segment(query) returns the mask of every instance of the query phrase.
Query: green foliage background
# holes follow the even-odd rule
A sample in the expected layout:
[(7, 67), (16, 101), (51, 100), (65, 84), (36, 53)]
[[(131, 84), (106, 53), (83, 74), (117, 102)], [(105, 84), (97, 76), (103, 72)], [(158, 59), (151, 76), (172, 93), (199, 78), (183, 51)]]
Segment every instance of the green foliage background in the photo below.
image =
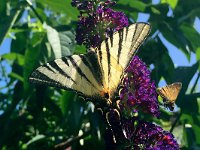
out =
[[(44, 86), (29, 85), (28, 77), (33, 70), (41, 64), (59, 57), (69, 55), (73, 53), (84, 53), (86, 49), (82, 46), (77, 46), (74, 39), (77, 20), (79, 14), (76, 8), (71, 7), (70, 0), (33, 0), (32, 3), (28, 0), (0, 0), (0, 44), (6, 38), (11, 38), (10, 52), (0, 56), (0, 77), (1, 83), (6, 83), (5, 87), (0, 85), (0, 149), (4, 150), (29, 149), (56, 149), (56, 145), (65, 142), (73, 149), (105, 149), (105, 143), (103, 135), (105, 129), (105, 125), (100, 117), (91, 104), (86, 102), (75, 94), (71, 92)], [(159, 4), (154, 4), (149, 0), (117, 0), (117, 4), (113, 9), (124, 12), (132, 20), (137, 20), (138, 14), (142, 12), (151, 15), (148, 21), (152, 26), (152, 31), (146, 43), (141, 47), (138, 55), (149, 65), (153, 64), (152, 75), (153, 80), (158, 84), (160, 80), (164, 80), (168, 83), (179, 81), (183, 82), (183, 87), (176, 103), (180, 109), (174, 113), (161, 108), (161, 119), (154, 119), (154, 121), (166, 130), (172, 130), (177, 139), (181, 144), (182, 149), (200, 149), (200, 95), (198, 82), (200, 75), (199, 71), (200, 49), (200, 35), (194, 28), (194, 21), (196, 17), (200, 17), (200, 0), (160, 0)], [(169, 54), (168, 50), (159, 37), (160, 33), (169, 42), (179, 49), (189, 61), (191, 53), (196, 54), (196, 63), (189, 67), (187, 66), (175, 67)], [(195, 74), (197, 74), (194, 84), (189, 88), (189, 83)], [(167, 15), (169, 11), (173, 12), (171, 16)], [(11, 71), (7, 71), (10, 66)], [(83, 145), (79, 144), (84, 141)]]

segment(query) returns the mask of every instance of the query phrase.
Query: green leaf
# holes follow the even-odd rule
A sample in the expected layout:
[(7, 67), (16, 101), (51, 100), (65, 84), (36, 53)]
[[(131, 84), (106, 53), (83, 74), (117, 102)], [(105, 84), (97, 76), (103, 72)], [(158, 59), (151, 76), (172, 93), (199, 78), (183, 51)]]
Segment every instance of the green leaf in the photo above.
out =
[(187, 41), (183, 35), (182, 35), (181, 31), (178, 31), (180, 30), (173, 27), (168, 23), (165, 24), (161, 25), (159, 28), (159, 29), (162, 33), (166, 40), (168, 41), (178, 48), (183, 51), (183, 52), (189, 60), (190, 56), (190, 53)]
[(21, 66), (25, 65), (24, 64), (24, 56), (20, 54), (12, 52), (13, 53), (10, 53), (2, 55), (2, 58), (12, 61), (14, 61)]
[[(130, 7), (132, 10), (134, 8), (140, 11), (144, 11), (147, 5), (141, 1), (137, 0), (129, 1), (119, 0), (117, 4), (118, 5), (120, 6), (120, 5), (124, 6), (122, 5)], [(119, 6), (115, 6), (117, 7)]]
[[(197, 97), (194, 97), (194, 95), (189, 95), (191, 96), (185, 95), (185, 94), (188, 88), (189, 84), (191, 81), (191, 80), (197, 71), (198, 67), (199, 67), (199, 63), (197, 61), (197, 63), (190, 67), (177, 67), (174, 72), (174, 77), (172, 81), (175, 82), (182, 82), (182, 88), (180, 93), (179, 96), (176, 101), (177, 105), (181, 107), (181, 108), (189, 113), (193, 113), (193, 115), (198, 112), (198, 110)], [(191, 107), (188, 107), (188, 103), (189, 105)]]
[(160, 15), (161, 13), (159, 10), (154, 7), (151, 7), (151, 11), (155, 14)]
[(18, 73), (11, 72), (9, 75), (9, 77), (16, 79), (22, 82), (24, 82), (24, 81), (23, 77), (17, 74)]
[(27, 49), (25, 55), (25, 62), (23, 75), (24, 77), (24, 89), (27, 90), (29, 86), (29, 84), (28, 79), (31, 73), (35, 67), (38, 62), (37, 60), (39, 60), (40, 52), (39, 45), (38, 47), (32, 48)]
[(30, 146), (28, 145), (35, 143), (33, 142), (37, 142), (44, 139), (45, 137), (45, 135), (37, 135), (34, 137), (26, 143), (26, 146)]
[(199, 5), (200, 5), (200, 1), (198, 0), (187, 1), (185, 0), (179, 0), (178, 5), (177, 5), (175, 10), (174, 11), (175, 17), (176, 15), (176, 21), (181, 24), (181, 23), (185, 22), (193, 24), (193, 22), (195, 18), (195, 17), (199, 16), (200, 12)]
[(169, 10), (168, 5), (166, 4), (159, 4), (155, 5), (148, 5), (148, 6), (145, 11), (146, 13), (150, 13), (150, 17), (149, 21), (152, 21), (150, 22), (155, 23), (155, 25), (159, 25), (159, 24), (164, 22), (166, 20), (166, 16)]
[(66, 108), (68, 112), (67, 119), (68, 117), (68, 123), (67, 123), (70, 130), (68, 132), (69, 134), (74, 135), (78, 134), (79, 131), (81, 127), (85, 111), (84, 113), (84, 109), (86, 106), (86, 102), (80, 99), (77, 95), (76, 93), (72, 99), (68, 99), (69, 103), (68, 104), (68, 108)]
[(36, 0), (36, 2), (42, 4), (44, 6), (46, 6), (56, 13), (63, 13), (67, 15), (68, 17), (66, 18), (71, 18), (71, 20), (77, 20), (77, 17), (79, 14), (77, 9), (72, 7), (71, 5), (71, 1), (69, 0), (55, 0), (57, 1), (51, 0)]
[[(167, 83), (171, 83), (173, 77), (174, 69), (174, 65), (172, 60), (168, 53), (168, 51), (159, 38), (158, 37), (157, 42), (153, 42), (153, 40), (151, 43), (147, 44), (147, 48), (145, 48), (146, 54), (147, 55), (146, 58), (144, 57), (145, 55), (144, 53), (143, 56), (147, 62), (152, 60), (155, 66), (154, 71), (153, 69), (152, 76), (156, 79), (156, 83), (158, 83), (160, 78), (163, 77), (164, 77), (167, 82)], [(152, 51), (154, 55), (149, 55)], [(148, 48), (151, 46), (151, 49)], [(152, 45), (153, 44), (155, 45)], [(147, 53), (148, 52), (150, 53)]]
[[(188, 114), (192, 115), (193, 121), (197, 115), (199, 111), (199, 106), (197, 100), (198, 97), (200, 97), (200, 94), (188, 94), (186, 95), (180, 95), (181, 99), (180, 97), (180, 102), (178, 98), (177, 104), (182, 108), (182, 112), (188, 113)], [(189, 105), (190, 107), (187, 106)], [(199, 124), (200, 126), (200, 123), (198, 123)]]
[(59, 100), (60, 104), (59, 104), (63, 114), (65, 115), (63, 116), (66, 116), (68, 112), (69, 108), (69, 107), (70, 102), (75, 101), (73, 100), (77, 98), (77, 97), (75, 93), (68, 91), (63, 91), (62, 94), (62, 98), (61, 96)]
[[(147, 5), (141, 1), (137, 0), (133, 0), (135, 1), (129, 1), (130, 6), (133, 8), (135, 8), (139, 10), (140, 11), (144, 11)], [(125, 1), (124, 0), (124, 2), (125, 2)]]
[(76, 45), (75, 49), (74, 54), (81, 54), (86, 53), (86, 47), (83, 45)]
[(175, 9), (176, 6), (178, 2), (178, 0), (161, 0), (161, 3), (167, 3), (172, 7), (170, 8)]
[(200, 135), (199, 137), (200, 130), (200, 126), (198, 125), (193, 125), (194, 134), (195, 134), (197, 144), (196, 142), (196, 144), (200, 145)]
[(6, 15), (6, 3), (8, 3), (4, 0), (0, 0), (1, 5), (0, 6), (0, 14), (5, 15)]
[(181, 92), (184, 93), (185, 93), (188, 88), (190, 82), (197, 70), (199, 66), (199, 65), (198, 61), (197, 63), (190, 67), (177, 67), (174, 72), (173, 80), (171, 81), (176, 82), (182, 82), (182, 88)]
[(190, 43), (193, 49), (193, 52), (195, 52), (198, 47), (199, 49), (200, 45), (200, 41), (199, 43), (200, 35), (197, 31), (196, 31), (192, 25), (184, 23), (184, 24), (181, 25), (180, 29), (182, 30), (183, 34), (187, 39), (189, 43)]
[(168, 55), (170, 54), (164, 54), (161, 58), (160, 62), (163, 62), (159, 64), (159, 68), (162, 73), (163, 76), (167, 82), (167, 83), (171, 83), (169, 82), (171, 81), (174, 70), (174, 65), (172, 60), (170, 56)]
[(188, 146), (189, 148), (194, 149), (195, 145), (196, 147), (195, 140), (195, 134), (193, 128), (189, 127), (185, 128), (187, 136)]
[(29, 84), (28, 79), (33, 70), (39, 63), (41, 56), (41, 52), (45, 51), (45, 49), (43, 49), (42, 44), (44, 42), (42, 42), (44, 34), (45, 33), (36, 32), (35, 34), (34, 32), (31, 43), (27, 48), (25, 52), (25, 58), (23, 71), (24, 83), (24, 89), (27, 90), (29, 86)]
[(174, 135), (178, 143), (181, 143), (181, 145), (185, 145), (185, 140), (184, 142), (183, 135), (184, 129), (183, 125), (178, 125), (180, 126), (176, 126), (173, 131), (173, 135)]
[(49, 43), (50, 43), (54, 53), (56, 59), (57, 58), (61, 58), (63, 56), (68, 56), (73, 54), (75, 47), (75, 38), (74, 34), (70, 31), (66, 31), (60, 32), (56, 31), (55, 29), (49, 26), (48, 26), (45, 22), (44, 27), (47, 31), (47, 35)]
[[(24, 32), (19, 32), (15, 34), (15, 38), (16, 37), (14, 40), (13, 38), (11, 42), (11, 46), (10, 50), (11, 52), (20, 54), (24, 55), (26, 47), (27, 47), (27, 43), (29, 42), (29, 38), (27, 38), (27, 35), (30, 33), (26, 30), (22, 31)], [(26, 29), (25, 27), (24, 29)]]

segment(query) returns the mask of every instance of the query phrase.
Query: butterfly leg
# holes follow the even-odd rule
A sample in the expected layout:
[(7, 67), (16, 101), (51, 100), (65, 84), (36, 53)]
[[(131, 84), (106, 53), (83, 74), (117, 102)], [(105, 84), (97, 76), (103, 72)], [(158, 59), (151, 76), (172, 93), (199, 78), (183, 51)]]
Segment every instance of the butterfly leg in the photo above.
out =
[(110, 128), (113, 134), (113, 139), (115, 143), (120, 144), (125, 142), (126, 140), (125, 135), (124, 135), (122, 126), (120, 114), (118, 110), (116, 109), (110, 109), (106, 114), (106, 121), (107, 121)]

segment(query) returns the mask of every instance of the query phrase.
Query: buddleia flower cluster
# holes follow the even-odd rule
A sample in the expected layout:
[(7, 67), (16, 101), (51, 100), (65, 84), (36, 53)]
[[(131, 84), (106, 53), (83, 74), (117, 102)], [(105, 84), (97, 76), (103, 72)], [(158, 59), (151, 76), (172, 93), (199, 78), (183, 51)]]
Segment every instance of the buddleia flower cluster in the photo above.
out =
[(132, 119), (125, 119), (127, 120), (123, 120), (123, 127), (124, 131), (126, 134), (126, 138), (128, 139), (131, 144), (129, 144), (126, 148), (126, 150), (132, 150), (130, 149), (138, 150), (142, 149), (149, 150), (178, 150), (179, 148), (179, 146), (177, 142), (174, 138), (173, 134), (167, 131), (165, 131), (160, 127), (152, 123), (144, 121)]
[[(138, 114), (143, 113), (152, 114), (154, 118), (160, 116), (158, 101), (158, 96), (156, 92), (156, 88), (155, 83), (151, 80), (150, 75), (150, 71), (146, 65), (138, 56), (134, 56), (132, 60), (129, 65), (125, 71), (125, 75), (122, 83), (122, 87), (119, 94), (120, 100), (119, 106), (120, 106), (121, 121), (117, 120), (117, 121), (114, 120), (115, 116), (119, 116), (115, 113), (111, 114), (110, 118), (112, 118), (111, 124), (117, 123), (116, 128), (114, 128), (113, 132), (121, 130), (124, 135), (116, 133), (115, 135), (121, 135), (116, 139), (123, 137), (128, 141), (128, 145), (124, 146), (127, 150), (131, 149), (164, 150), (178, 150), (179, 146), (171, 133), (163, 130), (162, 128), (152, 123), (140, 120), (138, 116), (133, 116), (130, 114)], [(128, 26), (128, 19), (123, 12), (119, 12), (115, 11), (111, 8), (116, 2), (109, 0), (72, 0), (71, 5), (77, 8), (80, 12), (79, 21), (78, 19), (76, 34), (76, 40), (78, 44), (84, 44), (87, 48), (92, 47), (94, 48), (100, 46), (101, 42), (107, 38), (115, 32), (123, 28)], [(124, 141), (123, 139), (120, 141)]]
[(109, 6), (113, 6), (116, 3), (109, 0), (105, 1), (95, 0), (97, 1), (83, 0), (72, 0), (72, 6), (77, 7), (80, 12), (79, 20), (77, 26), (76, 35), (76, 39), (77, 43), (81, 45), (82, 44), (86, 45), (86, 47), (94, 47), (94, 48), (100, 45), (100, 44), (105, 38), (109, 37), (112, 33), (121, 29), (124, 27), (128, 26), (128, 19), (123, 12), (119, 12), (112, 10), (114, 9), (109, 8)]
[(139, 111), (141, 111), (145, 113), (149, 113), (156, 117), (159, 116), (158, 95), (156, 92), (156, 87), (154, 82), (151, 82), (150, 73), (150, 72), (145, 63), (137, 56), (135, 56), (128, 67), (125, 72), (127, 76), (125, 76), (122, 84), (123, 86), (120, 92), (121, 106), (121, 110), (122, 108), (125, 112), (127, 110), (131, 111), (135, 113)]

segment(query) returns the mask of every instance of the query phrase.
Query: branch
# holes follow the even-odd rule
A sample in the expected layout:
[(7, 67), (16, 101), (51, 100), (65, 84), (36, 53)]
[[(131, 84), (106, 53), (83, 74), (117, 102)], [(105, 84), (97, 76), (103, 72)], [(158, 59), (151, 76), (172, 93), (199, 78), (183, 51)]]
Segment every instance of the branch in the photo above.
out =
[(90, 131), (86, 132), (83, 134), (84, 135), (74, 137), (67, 140), (54, 146), (54, 149), (57, 150), (62, 150), (69, 147), (71, 145), (75, 142), (79, 141), (79, 140), (84, 138), (90, 134)]

